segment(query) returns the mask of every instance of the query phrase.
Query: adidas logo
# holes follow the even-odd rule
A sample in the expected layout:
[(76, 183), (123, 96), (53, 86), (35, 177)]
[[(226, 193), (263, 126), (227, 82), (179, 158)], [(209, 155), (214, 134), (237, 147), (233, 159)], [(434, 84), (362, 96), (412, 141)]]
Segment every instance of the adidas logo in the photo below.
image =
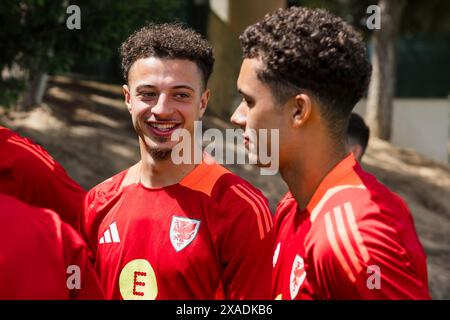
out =
[(109, 243), (118, 243), (121, 241), (120, 240), (116, 224), (114, 221), (104, 233), (102, 237), (100, 238), (99, 242), (100, 244)]

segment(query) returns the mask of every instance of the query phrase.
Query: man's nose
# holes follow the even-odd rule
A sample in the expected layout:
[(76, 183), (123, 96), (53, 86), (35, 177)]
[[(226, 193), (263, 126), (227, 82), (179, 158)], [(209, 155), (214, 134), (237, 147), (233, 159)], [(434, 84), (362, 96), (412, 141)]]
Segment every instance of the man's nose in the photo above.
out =
[(152, 113), (160, 118), (164, 118), (169, 117), (173, 114), (173, 109), (167, 95), (165, 94), (160, 94), (157, 102), (151, 109)]
[(244, 127), (246, 126), (246, 122), (247, 114), (244, 107), (243, 107), (241, 103), (236, 109), (232, 115), (230, 119), (231, 123), (240, 127)]

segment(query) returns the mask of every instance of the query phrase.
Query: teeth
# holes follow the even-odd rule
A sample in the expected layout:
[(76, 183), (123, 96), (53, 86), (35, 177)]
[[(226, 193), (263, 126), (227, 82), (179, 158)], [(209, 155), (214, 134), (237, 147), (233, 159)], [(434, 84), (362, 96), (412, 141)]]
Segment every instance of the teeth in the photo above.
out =
[(159, 129), (157, 130), (168, 131), (172, 129), (177, 125), (173, 124), (161, 124), (151, 123), (150, 125), (154, 128)]

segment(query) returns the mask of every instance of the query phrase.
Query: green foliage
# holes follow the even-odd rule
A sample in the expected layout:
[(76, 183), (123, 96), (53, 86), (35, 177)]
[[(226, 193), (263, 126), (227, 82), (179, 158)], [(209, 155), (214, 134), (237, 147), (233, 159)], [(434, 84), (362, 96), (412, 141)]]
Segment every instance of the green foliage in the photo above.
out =
[(0, 88), (2, 88), (0, 94), (0, 106), (11, 106), (17, 101), (19, 93), (24, 89), (24, 85), (22, 81), (15, 79), (1, 80), (0, 78)]
[(356, 28), (366, 37), (370, 36), (371, 31), (366, 28), (365, 22), (368, 15), (366, 12), (368, 6), (375, 5), (379, 2), (375, 0), (290, 0), (287, 2), (291, 5), (295, 5), (319, 8), (323, 8), (328, 10), (333, 13), (341, 17), (351, 24)]
[[(399, 38), (396, 45), (396, 80), (395, 95), (400, 96), (441, 97), (446, 95), (449, 81), (448, 62), (448, 53), (450, 49), (450, 1), (444, 0), (406, 0), (401, 17)], [(379, 0), (290, 0), (288, 4), (325, 8), (342, 17), (361, 31), (368, 43), (373, 32), (365, 27), (365, 20), (368, 16), (366, 10), (369, 5), (378, 4)], [(383, 24), (380, 29), (383, 31)]]
[(428, 36), (447, 35), (450, 33), (450, 2), (445, 0), (408, 0), (403, 13), (402, 24), (402, 28), (403, 34), (423, 34)]
[[(149, 22), (158, 22), (174, 20), (183, 15), (183, 0), (144, 0), (122, 1), (94, 0), (80, 0), (72, 3), (67, 0), (1, 0), (0, 5), (0, 42), (2, 46), (0, 53), (0, 71), (6, 67), (17, 66), (28, 75), (40, 72), (53, 73), (67, 71), (80, 60), (95, 58), (107, 59), (117, 52), (118, 46), (133, 30)], [(66, 25), (66, 19), (71, 15), (66, 12), (68, 6), (73, 4), (79, 6), (81, 11), (81, 29), (69, 30)], [(9, 96), (5, 101), (10, 101), (15, 95), (11, 92), (24, 86), (8, 86), (6, 79), (0, 79), (0, 96)], [(14, 83), (24, 79), (14, 79)]]
[[(444, 0), (407, 0), (402, 17), (401, 30), (402, 35), (414, 33), (417, 34), (425, 34), (430, 36), (450, 33), (450, 1)], [(368, 15), (366, 12), (367, 7), (371, 5), (375, 5), (379, 2), (375, 0), (288, 0), (289, 5), (295, 5), (325, 8), (334, 13), (342, 17), (365, 34), (365, 36), (370, 36), (372, 31), (365, 28), (365, 20)]]
[(149, 0), (115, 1), (99, 0), (95, 1), (85, 0), (77, 3), (81, 9), (82, 15), (82, 25), (81, 30), (66, 30), (72, 41), (82, 45), (75, 48), (70, 44), (64, 42), (58, 43), (57, 47), (63, 50), (75, 50), (74, 57), (89, 57), (90, 53), (103, 58), (108, 57), (117, 52), (118, 47), (122, 41), (136, 29), (150, 22), (161, 22), (174, 20), (179, 16), (182, 9), (182, 0)]

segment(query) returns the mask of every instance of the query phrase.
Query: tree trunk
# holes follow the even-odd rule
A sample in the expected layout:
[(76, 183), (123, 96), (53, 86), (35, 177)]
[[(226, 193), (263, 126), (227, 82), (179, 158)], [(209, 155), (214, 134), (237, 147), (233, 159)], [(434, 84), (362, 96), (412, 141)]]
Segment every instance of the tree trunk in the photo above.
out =
[(229, 117), (237, 106), (241, 98), (237, 92), (236, 83), (242, 61), (242, 51), (240, 47), (238, 38), (245, 28), (261, 19), (266, 13), (270, 13), (281, 7), (286, 7), (288, 1), (284, 0), (210, 0), (210, 15), (208, 25), (208, 35), (215, 52), (216, 60), (213, 73), (211, 77), (210, 86), (212, 92), (209, 104), (210, 108), (209, 110), (218, 115)]
[(395, 46), (399, 31), (402, 12), (405, 4), (405, 0), (391, 1), (393, 0), (380, 0), (378, 4), (381, 10), (381, 28), (374, 31), (373, 40), (373, 52), (371, 60), (373, 68), (371, 81), (369, 86), (366, 116), (366, 119), (371, 129), (371, 134), (384, 140), (389, 140), (391, 136), (391, 128), (392, 118), (393, 100), (395, 88), (395, 71), (396, 67), (395, 60)]
[(23, 97), (22, 101), (18, 107), (19, 111), (25, 111), (29, 110), (34, 106), (41, 104), (42, 102), (46, 87), (48, 78), (48, 73), (39, 72), (33, 76), (31, 76), (27, 82), (26, 90)]

